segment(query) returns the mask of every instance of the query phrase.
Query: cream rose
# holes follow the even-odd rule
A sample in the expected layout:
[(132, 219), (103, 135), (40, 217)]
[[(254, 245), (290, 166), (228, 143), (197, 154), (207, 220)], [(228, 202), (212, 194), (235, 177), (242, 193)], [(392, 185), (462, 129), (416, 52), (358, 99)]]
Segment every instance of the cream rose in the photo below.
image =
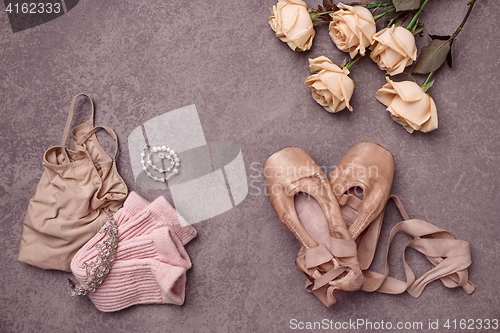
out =
[(305, 85), (312, 90), (312, 95), (315, 101), (321, 105), (329, 112), (334, 113), (342, 110), (347, 107), (352, 112), (352, 107), (348, 104), (354, 91), (355, 85), (352, 79), (348, 78), (349, 71), (346, 67), (342, 68), (333, 64), (331, 60), (324, 56), (313, 59), (309, 59), (311, 75), (305, 80)]
[(276, 33), (276, 37), (287, 43), (290, 48), (295, 51), (305, 51), (310, 49), (312, 44), (315, 33), (312, 20), (305, 2), (298, 0), (279, 0), (277, 4), (270, 9), (272, 15), (269, 19), (269, 24)]
[(422, 90), (422, 89), (417, 83), (410, 81), (394, 82), (387, 77), (387, 83), (381, 89), (376, 92), (375, 97), (383, 104), (387, 106), (387, 110), (391, 113), (391, 118), (396, 122), (402, 125), (409, 133), (413, 133), (414, 129), (423, 132), (429, 132), (438, 128), (438, 119), (436, 106), (432, 98)]
[(389, 75), (393, 75), (401, 73), (404, 71), (405, 67), (410, 65), (417, 59), (417, 50), (413, 34), (405, 28), (401, 26), (393, 26), (380, 31), (373, 36), (374, 43), (370, 48), (372, 51), (370, 55), (371, 59), (377, 63), (382, 70), (386, 70)]
[(329, 34), (332, 40), (341, 51), (349, 53), (352, 59), (359, 53), (363, 56), (365, 55), (365, 48), (371, 45), (373, 41), (372, 37), (376, 32), (376, 28), (375, 21), (371, 13), (368, 9), (359, 6), (353, 7), (339, 3), (337, 7), (341, 9), (329, 15), (333, 18), (329, 26)]

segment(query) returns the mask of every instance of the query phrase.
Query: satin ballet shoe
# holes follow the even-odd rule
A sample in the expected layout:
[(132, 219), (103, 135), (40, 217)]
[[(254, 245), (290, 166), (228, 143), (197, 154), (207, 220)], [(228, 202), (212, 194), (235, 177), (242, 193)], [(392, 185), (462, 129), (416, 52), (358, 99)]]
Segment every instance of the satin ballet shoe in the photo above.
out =
[[(341, 207), (341, 212), (351, 236), (358, 244), (358, 259), (364, 278), (363, 291), (396, 294), (407, 292), (415, 298), (419, 297), (428, 283), (438, 279), (448, 288), (462, 287), (467, 294), (473, 293), (475, 287), (468, 279), (468, 272), (467, 268), (471, 263), (469, 244), (464, 241), (455, 239), (449, 232), (424, 221), (416, 219), (410, 219), (401, 202), (398, 198), (390, 194), (394, 170), (394, 159), (391, 153), (377, 144), (369, 142), (362, 142), (351, 148), (338, 164), (330, 176), (330, 182), (334, 193)], [(406, 277), (406, 281), (398, 280), (388, 276), (389, 272), (388, 258), (390, 246), (396, 234), (402, 232), (415, 238), (406, 245), (425, 255), (434, 268), (417, 279), (410, 267), (405, 260), (404, 249), (402, 258)], [(404, 220), (393, 227), (390, 233), (387, 247), (385, 269), (383, 274), (367, 270), (372, 262), (380, 234), (385, 208), (389, 199), (393, 199)]]
[(264, 165), (265, 180), (271, 203), (280, 220), (297, 239), (302, 246), (296, 259), (296, 266), (307, 275), (306, 290), (315, 294), (326, 306), (330, 306), (336, 302), (333, 293), (341, 290), (348, 291), (359, 290), (363, 284), (363, 276), (359, 267), (357, 256), (356, 245), (348, 232), (340, 211), (339, 204), (332, 191), (326, 176), (313, 159), (302, 150), (295, 147), (289, 147), (276, 152), (267, 159)]
[[(341, 212), (351, 236), (358, 244), (358, 258), (361, 270), (367, 270), (373, 260), (380, 233), (386, 205), (390, 195), (394, 171), (394, 159), (392, 154), (387, 150), (379, 145), (372, 142), (361, 142), (351, 148), (336, 166), (330, 175), (331, 188), (341, 207)], [(363, 236), (359, 237), (364, 230)]]

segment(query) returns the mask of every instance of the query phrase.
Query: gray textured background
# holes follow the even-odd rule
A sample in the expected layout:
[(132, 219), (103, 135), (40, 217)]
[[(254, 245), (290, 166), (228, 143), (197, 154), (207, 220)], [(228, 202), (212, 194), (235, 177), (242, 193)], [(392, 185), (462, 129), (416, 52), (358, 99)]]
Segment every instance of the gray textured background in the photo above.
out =
[[(499, 280), (499, 176), (499, 66), (498, 58), (500, 1), (479, 0), (456, 43), (454, 69), (440, 68), (431, 91), (437, 103), (440, 127), (432, 133), (409, 135), (401, 126), (392, 121), (384, 106), (374, 99), (374, 92), (385, 83), (384, 74), (368, 57), (354, 65), (351, 76), (357, 85), (352, 101), (353, 113), (328, 114), (311, 97), (303, 83), (308, 75), (308, 58), (326, 55), (339, 65), (346, 55), (337, 50), (329, 38), (326, 25), (318, 27), (312, 50), (304, 54), (295, 53), (275, 37), (267, 22), (272, 1), (118, 1), (82, 1), (67, 14), (29, 30), (13, 33), (4, 11), (0, 15), (0, 332), (288, 332), (290, 319), (305, 321), (364, 319), (375, 321), (419, 321), (457, 319), (500, 319)], [(181, 307), (169, 305), (138, 305), (116, 313), (100, 313), (86, 297), (72, 298), (67, 295), (67, 273), (43, 270), (17, 262), (24, 213), (42, 172), (41, 161), (45, 149), (59, 143), (72, 96), (87, 91), (96, 102), (96, 123), (111, 126), (120, 138), (118, 169), (129, 187), (150, 200), (164, 194), (172, 202), (167, 191), (141, 189), (134, 184), (128, 156), (127, 135), (140, 124), (160, 114), (187, 105), (196, 104), (207, 141), (232, 141), (242, 148), (250, 186), (248, 198), (231, 211), (195, 225), (199, 237), (186, 246), (194, 265), (188, 273), (186, 303)], [(468, 273), (478, 289), (469, 297), (460, 290), (446, 289), (439, 281), (430, 284), (419, 299), (404, 295), (387, 295), (358, 292), (339, 295), (338, 304), (329, 309), (303, 289), (304, 278), (293, 264), (299, 244), (278, 220), (263, 191), (262, 164), (269, 155), (285, 146), (300, 146), (322, 166), (333, 166), (357, 141), (375, 141), (394, 153), (396, 166), (393, 192), (403, 200), (410, 216), (433, 222), (471, 244), (473, 263)], [(427, 34), (452, 34), (467, 11), (466, 1), (432, 0), (422, 13), (426, 36), (418, 39), (419, 49), (429, 41)], [(380, 249), (384, 247), (389, 229), (401, 219), (391, 203), (383, 227)], [(403, 237), (395, 244), (392, 268), (396, 277), (404, 277), (399, 260)], [(429, 265), (410, 249), (407, 258), (420, 275)], [(73, 124), (88, 118), (85, 107)], [(321, 2), (310, 0), (311, 8)], [(421, 84), (425, 77), (416, 76)]]

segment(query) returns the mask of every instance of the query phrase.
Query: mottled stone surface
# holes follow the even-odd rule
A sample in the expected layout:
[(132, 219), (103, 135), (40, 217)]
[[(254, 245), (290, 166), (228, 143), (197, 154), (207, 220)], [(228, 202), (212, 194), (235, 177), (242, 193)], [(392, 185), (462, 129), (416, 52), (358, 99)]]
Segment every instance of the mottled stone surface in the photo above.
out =
[[(0, 257), (0, 332), (282, 332), (290, 330), (290, 320), (307, 321), (365, 319), (374, 322), (422, 321), (426, 329), (429, 320), (438, 320), (441, 327), (447, 319), (500, 319), (500, 304), (498, 287), (500, 244), (499, 239), (500, 147), (497, 127), (500, 122), (499, 65), (498, 58), (500, 1), (479, 0), (456, 42), (453, 70), (444, 65), (435, 76), (436, 82), (430, 90), (436, 101), (439, 117), (439, 130), (411, 135), (392, 120), (382, 104), (375, 100), (374, 93), (385, 83), (384, 74), (368, 57), (356, 63), (350, 75), (357, 85), (351, 104), (355, 111), (329, 114), (312, 99), (304, 83), (308, 73), (308, 58), (326, 55), (339, 65), (346, 56), (332, 44), (325, 25), (318, 26), (312, 50), (296, 54), (275, 37), (267, 22), (272, 1), (107, 1), (81, 0), (70, 12), (44, 24), (13, 34), (6, 13), (0, 13)], [(143, 190), (134, 184), (126, 138), (139, 125), (159, 114), (195, 103), (207, 142), (233, 142), (241, 147), (247, 170), (249, 193), (246, 199), (231, 211), (195, 225), (199, 237), (186, 246), (194, 265), (188, 273), (186, 303), (181, 307), (169, 305), (139, 305), (112, 314), (99, 312), (87, 297), (70, 298), (67, 291), (68, 273), (42, 270), (17, 261), (24, 215), (42, 172), (41, 159), (46, 148), (59, 144), (72, 97), (79, 92), (88, 92), (96, 102), (96, 123), (111, 126), (120, 138), (119, 171), (129, 187), (151, 201), (162, 194), (172, 203), (168, 190)], [(262, 165), (267, 157), (284, 146), (300, 146), (321, 165), (332, 168), (352, 145), (365, 140), (379, 143), (394, 153), (396, 168), (392, 192), (401, 198), (410, 216), (432, 222), (470, 243), (473, 261), (468, 274), (478, 289), (469, 297), (460, 290), (449, 290), (437, 281), (429, 285), (420, 298), (359, 292), (340, 294), (336, 305), (329, 309), (303, 289), (304, 278), (293, 263), (300, 245), (277, 218), (264, 192)], [(419, 49), (429, 41), (427, 34), (452, 34), (467, 11), (466, 0), (430, 1), (422, 15), (426, 35), (418, 39)], [(383, 227), (379, 249), (384, 250), (390, 228), (401, 219), (391, 202)], [(391, 257), (394, 277), (404, 278), (400, 257), (404, 236), (394, 243)], [(406, 254), (417, 275), (429, 268), (429, 264), (411, 249)], [(80, 109), (73, 125), (87, 119), (89, 109)], [(380, 251), (374, 268), (382, 269)], [(311, 8), (321, 1), (309, 1)], [(417, 74), (419, 84), (426, 78)]]

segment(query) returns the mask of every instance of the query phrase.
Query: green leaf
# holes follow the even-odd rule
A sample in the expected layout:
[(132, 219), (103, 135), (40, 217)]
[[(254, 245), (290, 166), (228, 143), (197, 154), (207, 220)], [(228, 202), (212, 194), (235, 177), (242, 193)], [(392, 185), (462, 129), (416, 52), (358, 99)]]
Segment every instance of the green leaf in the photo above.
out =
[(420, 4), (421, 0), (393, 0), (393, 3), (396, 9), (396, 11), (405, 11), (418, 9), (420, 6)]
[(437, 70), (443, 63), (446, 59), (450, 51), (450, 44), (449, 40), (433, 39), (430, 44), (423, 48), (415, 66), (412, 71), (413, 73), (426, 74)]
[(431, 87), (432, 87), (433, 84), (435, 80), (431, 80), (433, 81), (427, 83), (427, 84), (422, 85), (421, 87), (424, 92), (428, 92), (426, 91)]
[(450, 52), (448, 54), (447, 59), (447, 63), (450, 68), (452, 68), (453, 60), (454, 44), (455, 46), (455, 39), (452, 39), (451, 43)]

